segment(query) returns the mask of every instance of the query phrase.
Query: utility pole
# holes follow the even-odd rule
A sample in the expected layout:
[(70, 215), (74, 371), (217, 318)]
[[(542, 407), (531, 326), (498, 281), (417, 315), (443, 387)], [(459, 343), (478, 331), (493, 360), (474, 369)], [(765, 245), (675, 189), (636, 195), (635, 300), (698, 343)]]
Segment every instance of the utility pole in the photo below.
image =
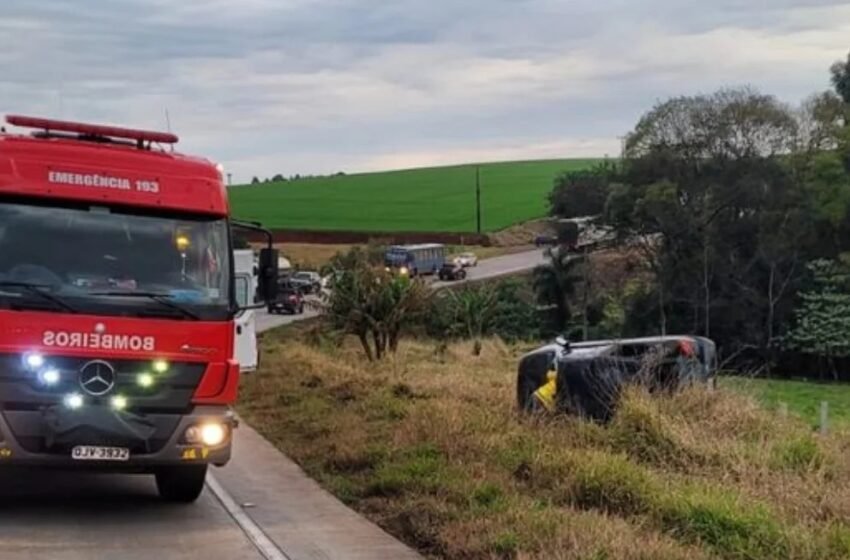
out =
[(480, 234), (481, 232), (481, 202), (480, 179), (480, 165), (476, 165), (476, 211), (477, 233)]

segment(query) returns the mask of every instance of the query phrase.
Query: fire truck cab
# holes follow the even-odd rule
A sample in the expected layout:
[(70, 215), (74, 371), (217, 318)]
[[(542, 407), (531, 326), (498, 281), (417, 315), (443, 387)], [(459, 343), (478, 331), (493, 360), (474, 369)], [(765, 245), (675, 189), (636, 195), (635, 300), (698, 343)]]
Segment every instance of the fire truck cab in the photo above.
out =
[[(246, 309), (258, 302), (239, 296), (227, 196), (220, 168), (207, 160), (174, 153), (171, 148), (178, 138), (171, 134), (16, 116), (9, 116), (8, 124), (35, 130), (28, 135), (0, 131), (0, 468), (9, 465), (102, 470), (154, 474), (161, 497), (172, 501), (194, 501), (202, 490), (208, 465), (223, 465), (229, 460), (236, 421), (230, 408), (236, 398), (240, 372), (235, 344)], [(277, 256), (269, 243), (260, 253), (258, 293), (274, 297)]]

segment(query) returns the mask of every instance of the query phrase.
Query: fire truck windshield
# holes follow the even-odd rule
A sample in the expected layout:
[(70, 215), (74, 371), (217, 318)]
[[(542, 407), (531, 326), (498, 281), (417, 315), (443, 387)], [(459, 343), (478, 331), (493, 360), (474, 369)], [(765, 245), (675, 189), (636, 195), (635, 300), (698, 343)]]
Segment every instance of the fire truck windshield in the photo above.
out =
[(150, 316), (213, 320), (226, 318), (230, 309), (230, 271), (228, 225), (225, 219), (196, 216), (139, 213), (121, 208), (62, 204), (0, 199), (0, 308), (27, 309), (48, 309), (52, 311), (120, 315), (136, 314)]

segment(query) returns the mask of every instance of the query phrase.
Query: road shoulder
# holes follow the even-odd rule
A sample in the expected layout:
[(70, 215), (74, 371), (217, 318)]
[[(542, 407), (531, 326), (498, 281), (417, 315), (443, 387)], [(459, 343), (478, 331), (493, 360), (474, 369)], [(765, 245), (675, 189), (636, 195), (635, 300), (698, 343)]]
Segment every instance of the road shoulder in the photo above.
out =
[(292, 461), (280, 452), (254, 430), (243, 423), (235, 436), (233, 460), (225, 467), (214, 471), (215, 476), (235, 500), (272, 541), (292, 560), (336, 559), (357, 560), (375, 560), (391, 558), (395, 560), (421, 560), (421, 556), (336, 499), (311, 479)]

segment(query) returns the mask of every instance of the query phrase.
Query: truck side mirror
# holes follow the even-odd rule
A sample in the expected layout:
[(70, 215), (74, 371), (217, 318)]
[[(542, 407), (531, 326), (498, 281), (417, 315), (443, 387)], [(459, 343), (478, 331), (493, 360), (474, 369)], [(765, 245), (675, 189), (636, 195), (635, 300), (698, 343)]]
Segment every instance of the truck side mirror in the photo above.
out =
[(270, 248), (265, 248), (260, 250), (259, 255), (259, 265), (258, 286), (261, 297), (267, 302), (271, 302), (277, 299), (278, 291), (278, 250)]

